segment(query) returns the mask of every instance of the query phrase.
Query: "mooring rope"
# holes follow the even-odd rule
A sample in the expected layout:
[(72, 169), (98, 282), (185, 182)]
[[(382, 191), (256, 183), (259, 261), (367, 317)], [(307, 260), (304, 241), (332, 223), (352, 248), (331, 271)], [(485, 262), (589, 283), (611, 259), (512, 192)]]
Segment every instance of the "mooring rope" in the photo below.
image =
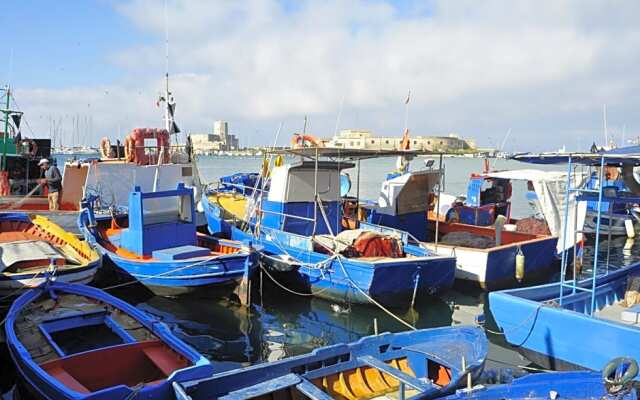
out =
[(194, 267), (213, 260), (220, 257), (220, 255), (215, 255), (191, 264), (164, 272), (162, 273), (142, 278), (137, 278), (133, 281), (114, 285), (103, 288), (101, 290), (109, 290), (130, 285), (136, 284), (136, 283), (163, 276), (167, 275), (184, 270), (188, 268)]
[(403, 319), (396, 315), (374, 299), (358, 286), (355, 284), (347, 272), (343, 264), (340, 256), (338, 256), (337, 259), (340, 265), (345, 276), (354, 288), (355, 288), (363, 295), (372, 303), (380, 308), (380, 309), (399, 322), (412, 330), (417, 330), (416, 327), (403, 320)]
[(316, 295), (328, 290), (328, 288), (325, 288), (321, 290), (314, 293), (303, 293), (295, 291), (292, 289), (288, 288), (279, 282), (270, 274), (269, 274), (268, 270), (261, 265), (260, 266), (261, 270), (279, 287), (284, 290), (292, 294), (300, 296), (306, 296), (308, 297)]

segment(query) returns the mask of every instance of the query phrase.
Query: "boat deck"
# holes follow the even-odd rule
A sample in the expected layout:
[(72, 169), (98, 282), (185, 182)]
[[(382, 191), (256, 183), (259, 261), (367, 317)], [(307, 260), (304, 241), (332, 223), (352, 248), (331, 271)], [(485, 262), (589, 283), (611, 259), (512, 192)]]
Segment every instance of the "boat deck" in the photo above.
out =
[(208, 200), (219, 205), (221, 209), (225, 210), (227, 212), (237, 219), (244, 220), (246, 213), (246, 208), (247, 202), (246, 197), (240, 194), (234, 193), (216, 193), (209, 196)]
[(621, 301), (605, 307), (595, 313), (595, 317), (620, 323), (627, 325), (640, 327), (640, 310), (638, 305), (630, 307), (623, 306)]
[[(30, 354), (35, 363), (39, 364), (60, 358), (40, 328), (40, 323), (53, 318), (80, 313), (86, 313), (96, 311), (107, 311), (111, 319), (123, 328), (126, 332), (139, 342), (157, 339), (157, 337), (133, 318), (114, 307), (103, 303), (99, 303), (82, 296), (69, 294), (59, 294), (56, 302), (50, 298), (34, 302), (24, 309), (16, 320), (16, 330), (18, 338)], [(89, 338), (78, 338), (84, 340)]]

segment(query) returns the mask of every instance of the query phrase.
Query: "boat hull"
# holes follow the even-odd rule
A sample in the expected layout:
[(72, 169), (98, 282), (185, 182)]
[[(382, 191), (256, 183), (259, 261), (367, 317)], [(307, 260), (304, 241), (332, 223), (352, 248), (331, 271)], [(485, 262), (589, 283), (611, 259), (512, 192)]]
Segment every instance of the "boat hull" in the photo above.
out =
[[(3, 243), (21, 245), (21, 241), (39, 241), (46, 242), (55, 247), (58, 252), (67, 258), (58, 264), (55, 270), (51, 270), (49, 254), (30, 254), (20, 258), (19, 262), (27, 262), (26, 267), (12, 268), (0, 272), (0, 301), (19, 295), (25, 290), (36, 287), (47, 280), (51, 280), (64, 283), (73, 283), (84, 284), (89, 283), (93, 280), (102, 264), (102, 258), (96, 250), (62, 227), (51, 220), (40, 215), (29, 215), (19, 212), (0, 212), (0, 231)], [(41, 257), (35, 265), (29, 265), (27, 260), (23, 259), (28, 256)]]
[[(173, 399), (175, 395), (170, 382), (203, 378), (211, 375), (212, 367), (207, 360), (173, 335), (167, 327), (134, 307), (100, 290), (82, 285), (74, 285), (52, 282), (26, 292), (14, 302), (7, 316), (5, 330), (9, 352), (14, 362), (23, 388), (38, 399), (57, 400), (86, 399), (101, 400), (125, 398), (148, 399)], [(41, 363), (32, 358), (26, 344), (19, 339), (21, 326), (19, 319), (23, 309), (43, 295), (54, 293), (79, 296), (117, 308), (133, 321), (151, 332), (166, 346), (191, 362), (191, 366), (173, 371), (166, 379), (136, 388), (121, 384), (86, 393), (73, 390), (73, 377), (54, 378), (53, 369), (48, 372), (47, 362)], [(91, 355), (94, 349), (69, 355), (62, 355), (52, 362), (64, 361), (74, 357), (85, 358)], [(96, 349), (95, 351), (108, 350), (109, 354), (116, 354), (132, 343)]]
[[(509, 244), (486, 249), (479, 249), (467, 247), (458, 247), (440, 244), (436, 247), (433, 243), (427, 244), (428, 248), (434, 250), (439, 255), (456, 257), (457, 263), (455, 276), (457, 280), (475, 285), (489, 291), (504, 289), (539, 282), (543, 279), (550, 276), (558, 267), (556, 252), (557, 238), (550, 237), (531, 240), (526, 242)], [(516, 257), (520, 249), (525, 257), (524, 278), (520, 280), (516, 279)]]
[[(369, 304), (372, 299), (385, 306), (397, 308), (406, 308), (415, 299), (428, 295), (433, 295), (453, 286), (455, 275), (455, 258), (446, 256), (434, 256), (424, 257), (427, 251), (416, 246), (405, 246), (406, 252), (412, 252), (415, 258), (393, 259), (378, 261), (335, 257), (304, 248), (305, 237), (277, 231), (263, 229), (260, 237), (256, 239), (251, 234), (235, 227), (218, 217), (222, 214), (219, 208), (206, 201), (204, 196), (205, 210), (211, 234), (225, 232), (234, 240), (244, 241), (253, 240), (262, 247), (262, 251), (266, 256), (262, 258), (272, 278), (280, 284), (294, 291), (309, 294), (332, 301)], [(298, 261), (285, 273), (281, 273), (283, 269), (279, 258), (270, 263), (271, 256), (277, 256), (284, 254)]]
[[(25, 274), (13, 274), (9, 275), (5, 274), (0, 275), (0, 296), (9, 296), (13, 294), (17, 294), (25, 289), (36, 287), (46, 281), (47, 276), (43, 274), (23, 273)], [(59, 282), (82, 284), (88, 284), (93, 280), (101, 264), (101, 260), (97, 260), (86, 266), (62, 271), (56, 271), (55, 280)]]
[(120, 273), (132, 277), (158, 295), (165, 296), (175, 296), (194, 293), (207, 293), (213, 295), (230, 293), (245, 275), (250, 276), (255, 268), (253, 260), (247, 253), (233, 254), (216, 257), (215, 259), (208, 258), (200, 259), (188, 259), (177, 262), (163, 262), (147, 260), (141, 261), (132, 260), (121, 257), (99, 245), (99, 250), (110, 259)]
[[(591, 297), (589, 292), (579, 291), (575, 294), (571, 294), (571, 288), (565, 288), (565, 296), (562, 307), (558, 306), (559, 283), (555, 283), (527, 288), (489, 293), (490, 310), (498, 326), (503, 332), (507, 341), (541, 365), (556, 369), (581, 368), (600, 370), (611, 359), (620, 356), (628, 356), (640, 360), (640, 329), (636, 326), (621, 323), (611, 320), (589, 316), (591, 305)], [(622, 299), (626, 289), (628, 274), (640, 272), (640, 263), (600, 276), (597, 280), (596, 308), (599, 309)], [(583, 288), (591, 287), (591, 279), (580, 282)], [(575, 350), (577, 339), (584, 351)]]
[[(625, 224), (626, 219), (627, 220), (633, 221), (634, 231), (637, 231), (636, 222), (632, 216), (625, 214), (615, 214), (611, 215), (605, 212), (601, 216), (599, 235), (627, 236), (627, 232)], [(585, 218), (584, 228), (583, 229), (584, 233), (596, 235), (597, 221), (598, 213), (593, 211), (587, 211)]]
[[(221, 254), (214, 256), (203, 256), (170, 261), (154, 259), (142, 259), (126, 258), (107, 248), (98, 240), (94, 229), (89, 227), (88, 209), (84, 209), (79, 216), (78, 225), (86, 240), (97, 248), (100, 253), (111, 261), (116, 268), (117, 272), (140, 282), (157, 295), (166, 296), (175, 296), (197, 292), (209, 294), (213, 296), (230, 293), (244, 277), (249, 279), (257, 265), (257, 254), (253, 251), (242, 250), (228, 254)], [(228, 246), (241, 246), (240, 243), (227, 243)], [(211, 241), (216, 239), (203, 237), (202, 241)]]
[(338, 344), (316, 349), (311, 353), (216, 374), (210, 378), (186, 383), (187, 392), (193, 400), (200, 400), (216, 398), (264, 398), (277, 398), (281, 399), (302, 398), (296, 387), (303, 379), (330, 398), (374, 398), (398, 391), (398, 381), (388, 375), (384, 375), (361, 360), (368, 358), (378, 360), (396, 371), (409, 374), (417, 378), (438, 380), (434, 373), (439, 366), (448, 369), (449, 382), (440, 382), (412, 398), (432, 398), (450, 393), (465, 382), (467, 373), (461, 373), (460, 363), (463, 357), (468, 371), (474, 379), (482, 372), (487, 350), (487, 342), (482, 331), (473, 327), (446, 327), (396, 333), (386, 333), (362, 338), (355, 342)]
[[(479, 385), (471, 389), (460, 389), (454, 394), (441, 399), (445, 400), (474, 399), (485, 399), (489, 400), (498, 399), (549, 399), (551, 392), (556, 392), (561, 398), (572, 399), (604, 399), (609, 398), (601, 373), (597, 372), (577, 372), (552, 372), (531, 374), (518, 378), (507, 384), (491, 385)], [(635, 391), (628, 393), (620, 393), (616, 398), (622, 400), (631, 400), (637, 398)]]

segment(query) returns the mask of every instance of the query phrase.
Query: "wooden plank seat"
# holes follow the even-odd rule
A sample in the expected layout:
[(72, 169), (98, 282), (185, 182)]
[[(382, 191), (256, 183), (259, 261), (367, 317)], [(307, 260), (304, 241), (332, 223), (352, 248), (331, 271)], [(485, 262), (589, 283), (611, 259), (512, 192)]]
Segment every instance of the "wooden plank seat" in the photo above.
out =
[(391, 376), (401, 382), (422, 392), (425, 392), (433, 389), (433, 385), (430, 383), (422, 381), (395, 368), (371, 356), (363, 356), (358, 358), (359, 361), (382, 372)]

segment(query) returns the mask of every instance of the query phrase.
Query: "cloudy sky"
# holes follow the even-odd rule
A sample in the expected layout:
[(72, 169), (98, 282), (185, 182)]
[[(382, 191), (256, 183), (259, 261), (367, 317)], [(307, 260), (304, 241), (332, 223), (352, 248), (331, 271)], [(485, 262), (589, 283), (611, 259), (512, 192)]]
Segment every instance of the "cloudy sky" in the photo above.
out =
[(65, 140), (95, 145), (105, 134), (114, 137), (138, 126), (161, 126), (163, 113), (154, 104), (162, 88), (165, 65), (165, 26), (169, 30), (171, 87), (177, 100), (177, 122), (185, 132), (211, 131), (214, 120), (225, 119), (244, 144), (272, 144), (279, 124), (284, 123), (279, 143), (287, 143), (292, 132), (301, 130), (305, 114), (309, 119), (309, 130), (319, 136), (331, 136), (337, 128), (370, 129), (381, 135), (400, 135), (404, 126), (406, 93), (411, 90), (408, 124), (413, 135), (457, 133), (477, 140), (480, 145), (500, 147), (510, 129), (504, 150), (553, 150), (563, 145), (573, 149), (604, 141), (603, 104), (607, 107), (608, 135), (619, 143), (640, 135), (640, 32), (637, 21), (640, 11), (640, 1), (543, 0), (525, 1), (441, 1), (167, 0), (166, 14), (163, 0), (96, 0), (90, 1), (4, 0), (0, 22), (6, 39), (0, 49), (0, 81), (12, 84), (17, 104), (27, 117), (26, 135), (46, 137), (53, 131), (63, 133)]

